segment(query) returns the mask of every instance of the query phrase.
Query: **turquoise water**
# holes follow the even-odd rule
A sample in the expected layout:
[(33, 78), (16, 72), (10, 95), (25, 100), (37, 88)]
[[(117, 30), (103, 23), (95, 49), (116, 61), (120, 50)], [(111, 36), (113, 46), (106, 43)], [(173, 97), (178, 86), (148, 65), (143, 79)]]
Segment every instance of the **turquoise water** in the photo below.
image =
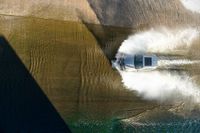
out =
[(71, 125), (68, 125), (71, 127), (71, 131), (77, 133), (199, 133), (200, 131), (200, 120), (194, 119), (190, 119), (180, 120), (168, 122), (162, 122), (148, 123), (144, 123), (140, 125), (124, 125), (117, 119), (112, 119), (114, 120), (100, 121), (81, 121), (77, 122), (77, 121)]

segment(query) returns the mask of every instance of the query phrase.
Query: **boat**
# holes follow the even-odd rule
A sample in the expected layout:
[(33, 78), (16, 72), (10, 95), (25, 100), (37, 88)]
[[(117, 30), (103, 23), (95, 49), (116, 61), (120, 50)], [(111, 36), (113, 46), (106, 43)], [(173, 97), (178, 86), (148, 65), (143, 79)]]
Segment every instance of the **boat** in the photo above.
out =
[(137, 55), (129, 56), (123, 56), (119, 57), (115, 60), (112, 61), (112, 66), (117, 69), (125, 71), (138, 71), (140, 70), (147, 71), (156, 69), (158, 64), (158, 57), (154, 54), (135, 54)]

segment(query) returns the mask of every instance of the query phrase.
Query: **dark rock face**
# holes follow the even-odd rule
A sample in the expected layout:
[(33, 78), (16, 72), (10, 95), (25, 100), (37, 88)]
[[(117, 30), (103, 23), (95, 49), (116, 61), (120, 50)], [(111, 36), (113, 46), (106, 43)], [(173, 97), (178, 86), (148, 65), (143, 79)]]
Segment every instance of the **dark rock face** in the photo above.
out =
[(148, 26), (163, 25), (167, 25), (171, 26), (175, 24), (177, 25), (182, 24), (195, 24), (198, 20), (199, 16), (198, 14), (194, 14), (183, 7), (179, 0), (172, 0), (168, 1), (162, 0), (124, 0), (126, 1), (118, 0), (103, 0), (99, 1), (93, 0), (88, 0), (88, 1), (102, 24), (107, 25), (111, 25), (127, 27), (135, 27)]

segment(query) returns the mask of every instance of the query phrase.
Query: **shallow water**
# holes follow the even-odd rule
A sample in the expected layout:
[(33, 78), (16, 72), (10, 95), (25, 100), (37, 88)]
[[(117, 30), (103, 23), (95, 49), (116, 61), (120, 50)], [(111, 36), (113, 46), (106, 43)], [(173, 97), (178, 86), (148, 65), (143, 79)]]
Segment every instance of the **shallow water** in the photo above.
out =
[[(161, 104), (157, 101), (144, 99), (140, 96), (138, 96), (137, 91), (126, 88), (122, 82), (122, 78), (118, 72), (112, 68), (110, 62), (117, 52), (118, 48), (121, 44), (128, 36), (137, 31), (133, 29), (114, 27), (85, 24), (74, 22), (67, 22), (52, 20), (27, 17), (0, 16), (0, 32), (8, 41), (35, 80), (64, 120), (73, 132), (115, 132), (117, 125), (125, 118), (130, 118), (139, 114), (147, 110), (151, 110)], [(185, 70), (189, 76), (193, 77), (193, 81), (199, 84), (199, 64), (189, 64), (177, 67), (178, 72)], [(190, 47), (189, 51), (183, 56), (190, 59), (199, 60), (198, 50), (200, 49), (198, 41)], [(137, 131), (143, 130), (140, 126)], [(130, 132), (135, 131), (130, 128)], [(120, 130), (118, 132), (124, 132), (126, 131)], [(162, 128), (162, 124), (158, 126)]]
[(0, 16), (0, 32), (7, 40), (27, 69), (62, 117), (73, 132), (91, 132), (98, 131), (109, 132), (112, 125), (112, 120), (118, 118), (129, 116), (140, 113), (148, 108), (152, 108), (155, 104), (148, 103), (138, 98), (135, 94), (123, 87), (120, 75), (111, 66), (109, 58), (112, 58), (113, 54), (109, 55), (110, 51), (116, 51), (116, 45), (113, 49), (111, 44), (121, 45), (119, 43), (122, 39), (122, 35), (125, 36), (129, 32), (129, 28), (127, 31), (120, 28), (118, 30), (114, 28), (104, 27), (102, 34), (103, 37), (105, 32), (115, 30), (115, 34), (110, 34), (112, 40), (108, 40), (106, 38), (99, 38), (109, 43), (106, 45), (100, 45), (98, 40), (92, 35), (92, 29), (88, 30), (88, 27), (97, 28), (99, 32), (102, 30), (102, 26), (89, 25), (85, 26), (84, 24), (75, 22), (65, 22), (53, 20), (40, 19), (28, 17)]

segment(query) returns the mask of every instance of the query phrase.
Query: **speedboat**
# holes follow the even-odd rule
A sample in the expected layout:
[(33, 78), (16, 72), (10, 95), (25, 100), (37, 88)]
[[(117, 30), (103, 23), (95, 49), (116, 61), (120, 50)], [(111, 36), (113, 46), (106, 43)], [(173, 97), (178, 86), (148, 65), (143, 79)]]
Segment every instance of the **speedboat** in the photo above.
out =
[(112, 61), (112, 66), (117, 69), (127, 71), (141, 71), (139, 70), (148, 71), (153, 70), (157, 68), (158, 61), (158, 57), (156, 55), (152, 54), (135, 54), (137, 55), (129, 56), (125, 56), (119, 57), (115, 60)]

